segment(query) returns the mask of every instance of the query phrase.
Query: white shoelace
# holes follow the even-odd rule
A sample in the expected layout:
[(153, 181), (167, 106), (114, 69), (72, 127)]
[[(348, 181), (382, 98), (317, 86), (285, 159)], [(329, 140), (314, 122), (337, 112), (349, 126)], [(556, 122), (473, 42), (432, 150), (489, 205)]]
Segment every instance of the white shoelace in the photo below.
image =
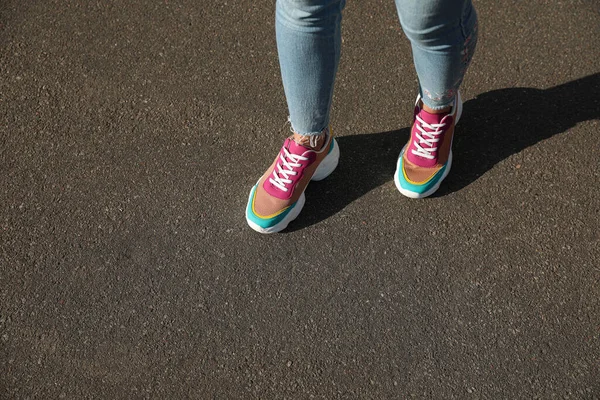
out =
[[(410, 152), (415, 155), (429, 159), (434, 159), (434, 154), (438, 148), (433, 146), (440, 141), (439, 135), (444, 132), (441, 129), (446, 125), (445, 123), (437, 124), (429, 124), (427, 123), (417, 115), (416, 118), (418, 122), (417, 127), (418, 132), (416, 134), (418, 141), (416, 139), (414, 142), (416, 148)], [(431, 147), (422, 147), (421, 144), (425, 144)]]
[(273, 178), (269, 179), (270, 183), (286, 193), (288, 189), (285, 185), (294, 182), (289, 177), (297, 174), (298, 172), (293, 170), (293, 168), (301, 167), (300, 161), (305, 161), (310, 158), (292, 154), (284, 147), (283, 150), (285, 155), (280, 155), (280, 162), (277, 163), (274, 171), (273, 172)]

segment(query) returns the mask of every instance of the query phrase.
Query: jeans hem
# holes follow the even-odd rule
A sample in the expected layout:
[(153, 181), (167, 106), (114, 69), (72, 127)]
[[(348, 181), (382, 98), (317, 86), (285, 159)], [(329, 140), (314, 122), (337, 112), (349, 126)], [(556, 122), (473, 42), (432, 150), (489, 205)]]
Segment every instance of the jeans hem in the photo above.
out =
[(445, 105), (439, 106), (440, 105), (435, 106), (431, 106), (423, 101), (424, 104), (428, 106), (427, 107), (435, 111), (438, 111), (448, 107), (450, 107), (452, 106), (454, 101), (452, 101)]
[(304, 132), (297, 131), (292, 125), (291, 129), (293, 133), (295, 133), (302, 136), (317, 136), (322, 134), (326, 131), (328, 126), (326, 126), (322, 129), (318, 131), (313, 131), (304, 133)]

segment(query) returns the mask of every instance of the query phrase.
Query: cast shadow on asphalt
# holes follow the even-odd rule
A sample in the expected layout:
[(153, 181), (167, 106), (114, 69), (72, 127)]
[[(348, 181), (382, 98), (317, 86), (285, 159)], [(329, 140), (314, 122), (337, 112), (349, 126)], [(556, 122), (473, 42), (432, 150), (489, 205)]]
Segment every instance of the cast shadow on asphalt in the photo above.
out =
[[(586, 77), (544, 90), (529, 88), (510, 88), (491, 91), (480, 95), (464, 104), (463, 116), (458, 124), (453, 146), (454, 160), (451, 173), (434, 196), (444, 196), (467, 187), (499, 162), (541, 141), (566, 131), (580, 122), (600, 118), (600, 72)], [(324, 220), (340, 211), (349, 204), (372, 190), (392, 180), (398, 155), (408, 138), (410, 128), (406, 127), (399, 130), (377, 133), (337, 137), (341, 152), (340, 163), (335, 172), (323, 182), (312, 182), (306, 190), (307, 201), (300, 218), (291, 223), (285, 232), (293, 232)], [(549, 162), (561, 162), (548, 155)]]

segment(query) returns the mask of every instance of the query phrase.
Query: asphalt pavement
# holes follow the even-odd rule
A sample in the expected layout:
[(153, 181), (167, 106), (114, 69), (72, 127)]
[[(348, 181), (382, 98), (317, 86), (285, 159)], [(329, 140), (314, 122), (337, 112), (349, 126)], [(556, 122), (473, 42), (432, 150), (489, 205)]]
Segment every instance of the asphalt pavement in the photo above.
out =
[(1, 0), (0, 13), (0, 399), (307, 399), (415, 399), (600, 399), (600, 8), (597, 1), (475, 1), (480, 20), (480, 43), (462, 88), (465, 109), (455, 136), (453, 170), (434, 197), (417, 201), (400, 196), (392, 180), (397, 155), (406, 141), (416, 92), (416, 79), (408, 42), (400, 29), (392, 0), (349, 1), (344, 15), (342, 56), (332, 113), (332, 126), (342, 152), (339, 167), (327, 180), (309, 185), (302, 215), (281, 234), (262, 236), (246, 226), (244, 211), (249, 190), (271, 162), (289, 129), (275, 46), (273, 2), (166, 0), (55, 0), (37, 1)]

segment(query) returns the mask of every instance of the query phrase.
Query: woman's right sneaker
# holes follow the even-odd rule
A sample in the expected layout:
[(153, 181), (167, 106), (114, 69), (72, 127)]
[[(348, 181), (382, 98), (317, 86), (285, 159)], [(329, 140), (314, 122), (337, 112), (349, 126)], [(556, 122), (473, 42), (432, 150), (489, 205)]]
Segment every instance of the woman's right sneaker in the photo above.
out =
[(404, 195), (411, 198), (422, 198), (432, 195), (439, 188), (441, 183), (449, 173), (452, 163), (452, 144), (455, 127), (460, 118), (462, 111), (462, 100), (458, 91), (451, 110), (447, 113), (441, 114), (431, 114), (423, 110), (420, 96), (417, 97), (414, 113), (414, 118), (409, 141), (401, 151), (398, 160), (394, 180), (399, 191)]
[(338, 165), (339, 157), (339, 147), (327, 128), (323, 131), (324, 143), (316, 150), (308, 146), (297, 143), (293, 136), (286, 139), (276, 159), (255, 186), (251, 189), (246, 210), (246, 218), (250, 227), (259, 233), (271, 233), (278, 232), (286, 228), (290, 222), (298, 216), (305, 202), (304, 192), (308, 184), (312, 180), (316, 181), (324, 179), (332, 173)]

